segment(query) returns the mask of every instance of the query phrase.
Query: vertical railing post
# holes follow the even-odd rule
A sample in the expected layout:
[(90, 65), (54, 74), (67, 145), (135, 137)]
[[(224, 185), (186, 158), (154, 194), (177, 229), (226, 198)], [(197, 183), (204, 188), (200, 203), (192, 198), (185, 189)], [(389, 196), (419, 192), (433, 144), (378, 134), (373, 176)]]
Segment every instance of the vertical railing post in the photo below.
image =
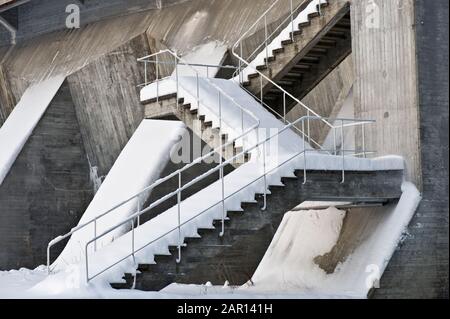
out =
[(136, 263), (135, 254), (135, 223), (134, 219), (131, 220), (132, 228), (132, 244), (131, 246), (132, 250), (132, 254), (133, 262)]
[[(242, 72), (242, 62), (240, 58), (239, 61), (239, 83), (242, 84), (243, 82), (243, 76), (244, 76)], [(243, 58), (243, 54), (242, 41), (240, 43), (240, 57)]]
[(308, 110), (307, 115), (307, 131), (308, 143), (311, 143), (311, 136), (310, 119), (310, 110)]
[(209, 66), (206, 66), (206, 78), (209, 78)]
[(147, 62), (148, 64), (147, 60), (144, 60), (144, 81), (145, 85), (143, 86), (146, 86), (148, 82), (147, 71)]
[(50, 243), (47, 247), (47, 273), (49, 276), (51, 271), (50, 270)]
[(180, 106), (179, 105), (179, 80), (178, 65), (178, 61), (177, 56), (174, 56), (175, 60), (175, 65), (176, 83), (176, 100), (177, 110)]
[(137, 219), (137, 227), (141, 226), (140, 225), (140, 213), (142, 209), (141, 197), (141, 193), (139, 196), (138, 194), (137, 201), (137, 210), (138, 214)]
[(286, 110), (286, 92), (283, 92), (283, 113), (284, 117), (283, 117), (284, 119), (285, 125), (287, 121), (286, 120), (287, 113)]
[(341, 120), (341, 142), (342, 160), (342, 179), (341, 184), (345, 183), (345, 147), (344, 128), (344, 120)]
[[(264, 211), (266, 210), (267, 206), (267, 185), (266, 166), (266, 146), (267, 140), (266, 136), (264, 136), (263, 149), (263, 172), (264, 184), (263, 197), (264, 203), (262, 209)], [(266, 133), (267, 135), (267, 130)]]
[(307, 182), (307, 161), (306, 157), (307, 155), (306, 144), (305, 127), (305, 123), (303, 118), (302, 122), (302, 126), (303, 144), (304, 164), (304, 177), (303, 184), (304, 186)]
[(337, 127), (333, 126), (333, 133), (334, 149), (334, 155), (336, 156), (338, 154), (337, 149), (337, 143), (336, 128)]
[(224, 236), (225, 226), (225, 189), (224, 178), (223, 157), (223, 148), (222, 127), (222, 109), (221, 98), (221, 94), (220, 90), (218, 94), (219, 104), (219, 129), (220, 145), (219, 160), (220, 166), (220, 170), (221, 190), (222, 212), (222, 218), (221, 223), (222, 221), (221, 230), (219, 236), (222, 237)]
[(178, 174), (178, 185), (177, 200), (178, 228), (178, 256), (176, 260), (177, 264), (181, 262), (181, 249), (182, 245), (181, 240), (182, 240), (181, 231), (181, 189), (182, 187), (181, 170)]
[(157, 95), (157, 103), (159, 103), (159, 64), (158, 55), (155, 56), (156, 64), (155, 62), (156, 74), (156, 79)]
[(196, 73), (196, 89), (197, 93), (196, 91), (197, 97), (197, 106), (199, 113), (200, 111), (200, 96), (199, 79), (199, 75), (200, 74)]
[(365, 132), (365, 124), (363, 121), (362, 126), (362, 143), (363, 157), (366, 158), (367, 158), (366, 149)]
[(94, 251), (97, 251), (97, 218), (95, 218), (94, 221)]

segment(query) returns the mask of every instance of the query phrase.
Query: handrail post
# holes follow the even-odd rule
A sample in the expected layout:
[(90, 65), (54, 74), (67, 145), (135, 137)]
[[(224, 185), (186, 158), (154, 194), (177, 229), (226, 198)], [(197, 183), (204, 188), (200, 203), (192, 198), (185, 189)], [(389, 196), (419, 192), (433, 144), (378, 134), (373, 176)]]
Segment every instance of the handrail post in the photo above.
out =
[(90, 283), (89, 282), (89, 277), (88, 260), (88, 244), (86, 244), (85, 247), (85, 272), (86, 284)]
[(310, 112), (308, 109), (307, 116), (307, 129), (308, 143), (311, 143), (311, 135), (310, 120)]
[(181, 176), (181, 172), (179, 172), (178, 177), (178, 183), (179, 185), (177, 195), (177, 203), (178, 223), (178, 256), (176, 260), (177, 264), (181, 262), (181, 245), (182, 247), (181, 240), (181, 194), (182, 180)]
[(262, 209), (262, 211), (265, 211), (267, 207), (267, 185), (266, 166), (266, 146), (267, 140), (266, 136), (264, 136), (263, 149), (263, 172), (264, 184), (263, 197), (264, 203)]
[(148, 82), (147, 69), (147, 65), (148, 61), (146, 60), (144, 60), (144, 78), (145, 86), (146, 86)]
[(198, 111), (200, 111), (200, 95), (199, 80), (199, 76), (197, 72), (196, 76), (196, 80), (197, 94), (197, 103)]
[[(137, 212), (140, 213), (142, 209), (141, 197), (141, 193), (139, 196), (138, 194), (137, 201), (138, 201), (137, 204)], [(137, 227), (141, 226), (140, 225), (140, 214), (138, 214), (137, 219)]]
[(135, 254), (135, 225), (134, 218), (131, 222), (132, 228), (132, 244), (131, 242), (132, 254), (133, 262), (136, 263)]
[(363, 156), (365, 158), (367, 158), (366, 150), (365, 131), (365, 124), (363, 121), (362, 126), (362, 140)]
[(307, 181), (307, 162), (306, 155), (307, 157), (306, 144), (305, 127), (304, 120), (302, 120), (302, 127), (303, 139), (303, 143), (304, 161), (304, 176), (303, 185), (306, 185)]
[(94, 243), (94, 251), (97, 251), (97, 218), (95, 218), (94, 221), (94, 240), (95, 238)]
[(334, 155), (336, 156), (338, 154), (337, 149), (337, 140), (336, 131), (336, 127), (333, 126), (333, 133), (334, 149)]
[[(243, 76), (244, 76), (242, 72), (242, 63), (241, 59), (237, 59), (239, 60), (239, 83), (242, 84), (243, 82)], [(242, 57), (243, 55), (242, 40), (240, 43), (240, 56)]]
[(226, 215), (225, 208), (225, 188), (224, 177), (223, 156), (223, 151), (222, 126), (222, 109), (221, 98), (221, 94), (220, 90), (218, 94), (219, 104), (219, 127), (220, 149), (219, 155), (220, 167), (220, 171), (219, 171), (221, 183), (221, 192), (222, 210), (221, 231), (219, 235), (221, 237), (223, 237), (225, 232), (225, 213)]
[(178, 60), (176, 56), (175, 57), (175, 64), (176, 82), (176, 104), (178, 110), (179, 108), (179, 81), (178, 64)]
[(156, 70), (156, 79), (157, 95), (157, 103), (159, 103), (159, 64), (158, 55), (155, 56), (156, 64), (155, 66)]
[(342, 157), (342, 179), (341, 184), (344, 184), (345, 182), (345, 147), (344, 142), (345, 144), (344, 131), (344, 120), (341, 120), (341, 139)]
[(286, 110), (286, 94), (287, 93), (283, 92), (283, 107), (284, 121), (286, 125), (287, 114), (285, 113), (287, 113)]
[(50, 270), (50, 243), (47, 247), (47, 273), (49, 276), (51, 271)]

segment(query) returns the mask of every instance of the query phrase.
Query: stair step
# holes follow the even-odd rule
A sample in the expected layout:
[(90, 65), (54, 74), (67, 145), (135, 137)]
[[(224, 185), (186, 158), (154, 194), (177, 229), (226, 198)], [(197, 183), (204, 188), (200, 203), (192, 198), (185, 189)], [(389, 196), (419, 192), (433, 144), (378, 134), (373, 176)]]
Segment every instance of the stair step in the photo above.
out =
[(308, 63), (317, 64), (320, 62), (320, 58), (315, 56), (306, 56), (302, 58), (301, 61), (302, 62)]
[(329, 31), (324, 38), (326, 39), (335, 40), (346, 39), (347, 37), (347, 33), (343, 32), (333, 31)]
[(203, 123), (205, 127), (212, 127), (213, 123), (212, 121), (208, 121)]
[(307, 27), (308, 27), (312, 24), (311, 23), (310, 21), (305, 21), (307, 22), (303, 22), (299, 24), (298, 23), (298, 28), (301, 29)]
[(245, 81), (241, 84), (245, 87), (251, 86), (251, 82), (249, 81)]
[(298, 80), (302, 78), (304, 76), (300, 73), (298, 73), (290, 72), (286, 74), (285, 77), (286, 78), (290, 78)]
[(308, 19), (313, 19), (319, 17), (320, 17), (320, 13), (318, 12), (315, 12), (308, 14)]
[(274, 55), (284, 53), (285, 49), (282, 47), (283, 48), (278, 48), (273, 50), (272, 52)]
[(198, 114), (198, 109), (191, 109), (190, 112), (192, 115)]
[(259, 71), (263, 71), (267, 69), (267, 65), (260, 65), (255, 68)]
[(289, 35), (292, 39), (293, 35), (294, 37), (302, 35), (303, 32), (301, 28), (300, 30), (295, 30), (294, 32), (290, 32)]
[(251, 73), (253, 74), (249, 74), (248, 77), (250, 79), (258, 78), (259, 77), (259, 73)]
[(275, 56), (269, 56), (268, 58), (264, 58), (264, 62), (267, 63), (265, 62), (269, 62), (269, 63), (274, 61), (276, 60)]
[(288, 40), (283, 40), (281, 43), (283, 46), (292, 44), (293, 43), (292, 39), (286, 39)]

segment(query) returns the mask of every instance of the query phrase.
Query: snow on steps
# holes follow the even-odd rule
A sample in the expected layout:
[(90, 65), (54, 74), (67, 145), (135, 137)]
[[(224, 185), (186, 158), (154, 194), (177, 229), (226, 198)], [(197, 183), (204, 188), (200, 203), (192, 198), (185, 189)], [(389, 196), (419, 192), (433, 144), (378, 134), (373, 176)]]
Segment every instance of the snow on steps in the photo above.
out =
[[(136, 260), (129, 257), (91, 281), (93, 285), (107, 286), (112, 282), (121, 282), (124, 273), (135, 273), (138, 264), (154, 264), (154, 255), (169, 254), (168, 246), (178, 245), (178, 214), (175, 206), (135, 229), (135, 249), (145, 247), (135, 254)], [(235, 101), (253, 113), (261, 121), (261, 127), (271, 132), (260, 132), (260, 140), (265, 133), (272, 135), (285, 126), (236, 84), (232, 81), (215, 79), (200, 79), (202, 101), (199, 113), (207, 116), (218, 126), (217, 118), (214, 112), (218, 110), (217, 91), (211, 89), (211, 83), (221, 91), (228, 94)], [(262, 152), (261, 148), (253, 150), (251, 160), (224, 177), (225, 189), (225, 211), (242, 211), (241, 202), (254, 202), (256, 194), (269, 193), (268, 189), (264, 189)], [(189, 237), (198, 237), (197, 228), (212, 228), (213, 221), (222, 218), (221, 191), (221, 183), (218, 181), (183, 201), (181, 205), (181, 224), (186, 223), (180, 228), (182, 239)], [(303, 142), (299, 135), (290, 130), (280, 133), (279, 139), (274, 139), (266, 151), (267, 172), (271, 172), (267, 177), (267, 186), (282, 185), (281, 177), (295, 177), (294, 171), (304, 168), (303, 156), (298, 156), (277, 169), (277, 166), (286, 161), (302, 150)], [(132, 235), (129, 231), (110, 244), (101, 248), (95, 253), (89, 253), (89, 276), (93, 276), (131, 253)], [(399, 157), (387, 157), (373, 160), (369, 159), (346, 158), (346, 169), (358, 171), (385, 170), (403, 170), (405, 161)], [(318, 170), (342, 170), (342, 157), (308, 153), (307, 160), (307, 169)], [(223, 118), (230, 124), (227, 129), (236, 134), (241, 132), (234, 129), (240, 121), (241, 112), (236, 112), (236, 106), (230, 101), (223, 100)], [(40, 288), (63, 289), (67, 274), (63, 271), (49, 277), (46, 281), (40, 284)], [(190, 92), (195, 87), (196, 79), (192, 77), (184, 77), (179, 79)], [(76, 268), (82, 282), (85, 277), (85, 265), (83, 261), (70, 266)], [(141, 91), (142, 99), (148, 99), (155, 88), (148, 86)], [(182, 96), (194, 105), (195, 98), (183, 89)], [(252, 126), (250, 117), (244, 117), (244, 128)], [(174, 79), (168, 79), (165, 83), (169, 89), (173, 89)], [(252, 140), (256, 141), (256, 136), (252, 136)]]
[[(97, 216), (107, 211), (117, 204), (131, 197), (160, 178), (161, 172), (169, 161), (171, 152), (185, 130), (183, 123), (174, 121), (150, 120), (143, 120), (118, 157), (98, 191), (81, 218), (78, 225), (82, 225), (92, 220)], [(53, 264), (51, 268), (64, 269), (66, 263), (76, 263), (83, 259), (84, 252), (83, 247), (94, 236), (94, 223), (73, 234), (61, 254)], [(97, 235), (137, 212), (138, 199), (135, 198), (97, 221)], [(119, 229), (98, 240), (97, 246), (101, 247), (110, 243), (114, 238), (123, 234), (126, 229)]]
[(0, 186), (6, 177), (25, 144), (61, 86), (65, 79), (65, 76), (55, 76), (33, 85), (27, 89), (14, 109), (5, 122), (0, 128)]
[[(295, 17), (293, 21), (294, 27), (294, 32), (301, 30), (298, 26), (310, 22), (309, 15), (313, 14), (318, 13), (318, 4), (326, 4), (329, 2), (325, 0), (313, 0), (308, 6)], [(273, 51), (275, 51), (283, 48), (282, 42), (291, 39), (292, 25), (288, 23), (288, 26), (279, 33), (277, 37), (268, 44), (269, 59), (274, 57)], [(244, 82), (248, 81), (248, 75), (255, 73), (254, 69), (258, 66), (265, 65), (266, 51), (264, 48), (250, 63), (250, 66), (245, 67), (242, 71), (242, 78)], [(239, 76), (236, 76), (236, 80), (238, 80)]]

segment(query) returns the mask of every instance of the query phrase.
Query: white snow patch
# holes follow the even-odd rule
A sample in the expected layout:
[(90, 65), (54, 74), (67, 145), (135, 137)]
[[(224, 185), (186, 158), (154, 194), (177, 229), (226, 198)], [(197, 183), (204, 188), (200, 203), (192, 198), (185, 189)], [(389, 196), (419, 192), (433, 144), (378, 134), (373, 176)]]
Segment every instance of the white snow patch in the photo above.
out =
[[(217, 41), (212, 41), (205, 44), (200, 45), (196, 47), (190, 52), (182, 56), (182, 59), (186, 62), (190, 64), (196, 64), (217, 65), (218, 66), (222, 64), (224, 60), (228, 49), (226, 45)], [(210, 77), (214, 78), (217, 74), (220, 69), (218, 68), (209, 68), (198, 66), (190, 66), (178, 65), (178, 76), (196, 76), (197, 73), (202, 77)], [(175, 76), (175, 69), (171, 76)]]
[[(319, 3), (327, 3), (327, 0), (314, 0), (302, 11), (294, 18), (294, 31), (299, 31), (299, 24), (309, 21), (308, 16), (309, 14), (317, 12), (317, 7)], [(268, 45), (268, 56), (273, 58), (273, 53), (272, 51), (283, 47), (282, 45), (282, 41), (290, 39), (290, 34), (292, 31), (292, 26), (289, 22), (289, 25), (278, 34)], [(248, 79), (248, 75), (256, 72), (255, 70), (257, 66), (265, 64), (266, 52), (265, 46), (262, 51), (250, 62), (249, 66), (245, 67), (242, 71), (242, 77), (246, 82)], [(238, 80), (239, 76), (236, 76), (235, 80)], [(247, 60), (251, 58), (250, 56)]]
[(31, 86), (27, 89), (20, 100), (5, 122), (0, 128), (0, 185), (1, 185), (31, 134), (64, 81), (66, 76), (55, 76)]

